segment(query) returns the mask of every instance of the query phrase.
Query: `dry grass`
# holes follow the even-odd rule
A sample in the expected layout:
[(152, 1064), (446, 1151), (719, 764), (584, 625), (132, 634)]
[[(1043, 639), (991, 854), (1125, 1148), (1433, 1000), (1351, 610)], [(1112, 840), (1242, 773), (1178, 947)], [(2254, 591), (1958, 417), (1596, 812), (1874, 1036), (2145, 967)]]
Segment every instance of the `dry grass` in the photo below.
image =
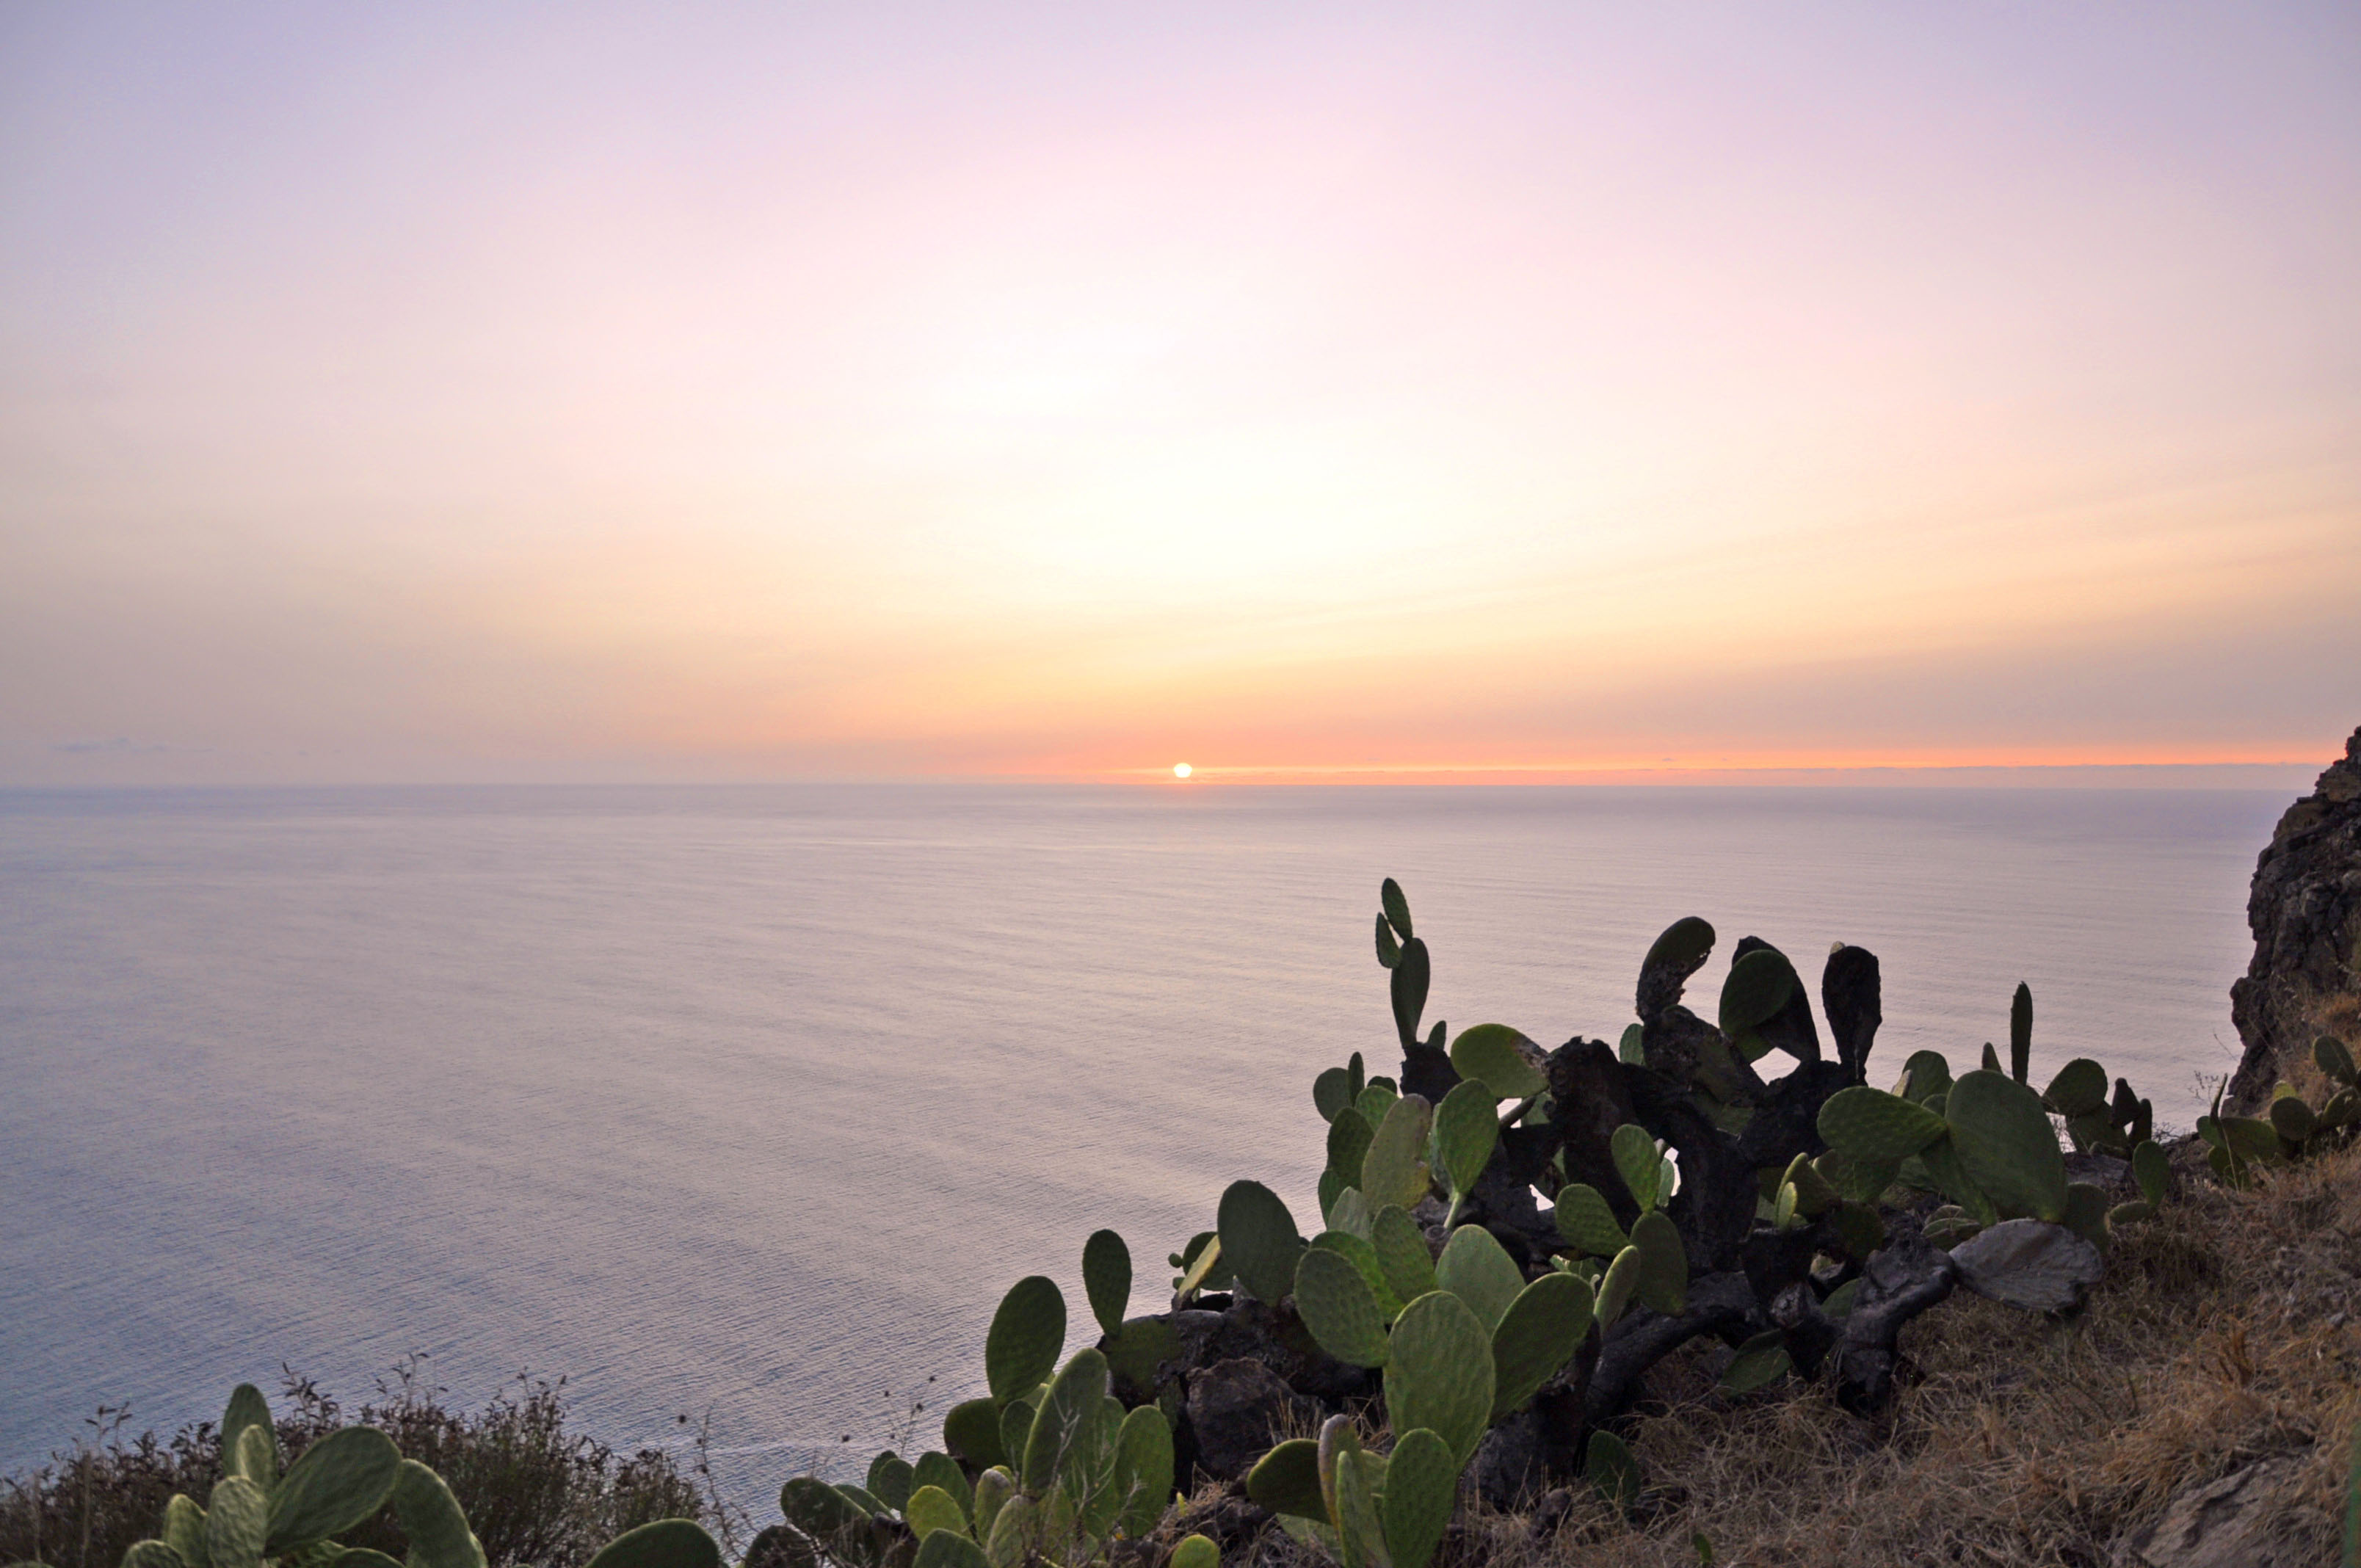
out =
[[(1651, 1483), (1645, 1523), (1630, 1525), (1583, 1492), (1553, 1495), (1529, 1515), (1477, 1515), (1455, 1533), (1444, 1563), (1660, 1568), (1698, 1564), (1700, 1535), (1719, 1564), (1855, 1567), (1927, 1563), (2096, 1565), (2112, 1562), (2118, 1541), (2157, 1519), (2176, 1488), (2224, 1475), (2262, 1455), (2297, 1454), (2274, 1505), (2280, 1530), (2301, 1549), (2289, 1559), (2334, 1563), (2347, 1469), (2361, 1417), (2361, 1147), (2269, 1178), (2259, 1191), (2232, 1193), (2184, 1168), (2180, 1193), (2154, 1223), (2129, 1231), (2114, 1247), (2107, 1279), (2073, 1321), (2054, 1321), (1961, 1295), (1912, 1324), (1903, 1345), (1916, 1370), (1890, 1412), (1872, 1422), (1845, 1415), (1822, 1390), (1793, 1383), (1732, 1400), (1712, 1389), (1719, 1350), (1704, 1346), (1658, 1370), (1656, 1410), (1640, 1420), (1635, 1444)], [(1268, 1536), (1259, 1557), (1276, 1568), (1299, 1553)]]

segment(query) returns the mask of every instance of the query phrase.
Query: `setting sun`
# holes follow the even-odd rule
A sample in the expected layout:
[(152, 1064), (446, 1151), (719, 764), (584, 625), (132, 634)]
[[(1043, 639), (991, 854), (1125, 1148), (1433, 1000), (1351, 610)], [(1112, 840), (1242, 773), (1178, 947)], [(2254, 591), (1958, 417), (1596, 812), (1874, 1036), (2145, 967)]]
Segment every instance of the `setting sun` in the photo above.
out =
[(1174, 776), (1179, 779), (1188, 779), (1193, 771), (1190, 763), (1183, 762), (1175, 764), (1172, 770)]

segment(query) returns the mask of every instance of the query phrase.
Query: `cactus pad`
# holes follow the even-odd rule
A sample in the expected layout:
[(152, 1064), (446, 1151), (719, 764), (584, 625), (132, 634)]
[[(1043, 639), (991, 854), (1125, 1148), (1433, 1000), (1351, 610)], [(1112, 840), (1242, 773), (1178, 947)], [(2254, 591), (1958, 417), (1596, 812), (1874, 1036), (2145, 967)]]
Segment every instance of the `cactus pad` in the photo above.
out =
[(1376, 954), (1381, 967), (1390, 970), (1400, 961), (1401, 949), (1393, 931), (1383, 915), (1376, 916), (1374, 934)]
[(2279, 1136), (2292, 1143), (2301, 1144), (2310, 1138), (2318, 1128), (2318, 1117), (2310, 1105), (2300, 1097), (2290, 1093), (2274, 1099), (2268, 1108), (2268, 1121)]
[(374, 1427), (354, 1426), (334, 1430), (306, 1450), (270, 1493), (266, 1553), (273, 1557), (346, 1530), (375, 1514), (392, 1492), (402, 1460), (392, 1440)]
[(1944, 1134), (1945, 1119), (1906, 1099), (1864, 1086), (1853, 1086), (1837, 1091), (1822, 1104), (1816, 1123), (1821, 1136), (1834, 1148), (1856, 1163), (1872, 1166), (1894, 1164), (1920, 1152)]
[(1524, 1287), (1523, 1274), (1496, 1239), (1479, 1225), (1463, 1225), (1451, 1233), (1434, 1268), (1439, 1288), (1464, 1301), (1490, 1335)]
[(948, 1529), (935, 1530), (922, 1540), (912, 1561), (912, 1568), (991, 1568), (991, 1561), (983, 1549), (965, 1534)]
[(948, 1454), (930, 1451), (915, 1463), (913, 1479), (914, 1486), (920, 1489), (931, 1486), (942, 1491), (957, 1504), (964, 1516), (972, 1511), (973, 1499), (972, 1485), (955, 1460)]
[(2170, 1172), (2169, 1157), (2159, 1145), (2151, 1140), (2141, 1142), (2134, 1150), (2131, 1161), (2134, 1174), (2145, 1200), (2152, 1206), (2161, 1206), (2169, 1188)]
[(2020, 1082), (1998, 1073), (1982, 1070), (1962, 1076), (1954, 1085), (1946, 1102), (1945, 1115), (1965, 1174), (2002, 1213), (2059, 1223), (2065, 1218), (2067, 1195), (2063, 1157), (2039, 1097)]
[(1741, 1345), (1719, 1381), (1726, 1393), (1740, 1394), (1754, 1391), (1778, 1379), (1791, 1370), (1792, 1363), (1781, 1332), (1774, 1329), (1754, 1336)]
[(416, 1568), (483, 1568), (487, 1558), (455, 1497), (437, 1473), (416, 1461), (401, 1461), (390, 1494), (392, 1509), (410, 1547), (410, 1560)]
[(899, 1512), (904, 1508), (915, 1486), (915, 1466), (889, 1449), (874, 1457), (865, 1475), (863, 1488), (881, 1500), (887, 1508)]
[(1386, 1549), (1395, 1568), (1425, 1568), (1445, 1532), (1455, 1501), (1461, 1465), (1444, 1439), (1429, 1429), (1416, 1428), (1398, 1437), (1389, 1459), (1381, 1507), (1382, 1530)]
[(1684, 1310), (1688, 1275), (1686, 1253), (1679, 1233), (1668, 1216), (1657, 1210), (1642, 1215), (1632, 1227), (1633, 1246), (1641, 1256), (1635, 1289), (1641, 1300), (1653, 1310), (1666, 1316), (1676, 1316)]
[(1301, 1254), (1293, 1285), (1296, 1310), (1312, 1335), (1331, 1356), (1356, 1366), (1378, 1367), (1386, 1365), (1389, 1347), (1378, 1302), (1357, 1266), (1338, 1252), (1314, 1245)]
[(1543, 1092), (1547, 1081), (1532, 1061), (1540, 1053), (1538, 1046), (1520, 1032), (1505, 1025), (1483, 1024), (1463, 1031), (1450, 1046), (1450, 1059), (1463, 1080), (1482, 1083), (1498, 1101), (1517, 1101)]
[(2042, 1096), (2050, 1110), (2071, 1119), (2107, 1108), (2107, 1076), (2102, 1065), (2084, 1057), (2069, 1061), (2053, 1079)]
[(1663, 1166), (1662, 1157), (1653, 1135), (1637, 1124), (1626, 1124), (1616, 1127), (1609, 1144), (1614, 1165), (1635, 1202), (1644, 1211), (1656, 1207), (1665, 1196), (1660, 1190)]
[(1377, 1212), (1370, 1225), (1369, 1239), (1389, 1288), (1403, 1304), (1436, 1288), (1433, 1259), (1422, 1232), (1401, 1206), (1390, 1204)]
[(1722, 1033), (1734, 1043), (1779, 1014), (1784, 1007), (1799, 984), (1792, 963), (1775, 948), (1762, 946), (1745, 953), (1733, 962), (1720, 994), (1718, 1021)]
[(1120, 1504), (1115, 1525), (1124, 1535), (1137, 1540), (1151, 1534), (1169, 1504), (1174, 1490), (1174, 1446), (1170, 1424), (1159, 1409), (1146, 1404), (1126, 1414), (1116, 1431), (1113, 1496)]
[(664, 1519), (643, 1524), (619, 1536), (598, 1552), (590, 1560), (590, 1568), (721, 1568), (719, 1547), (702, 1528), (686, 1519)]
[(1600, 1428), (1592, 1431), (1586, 1450), (1585, 1476), (1605, 1499), (1619, 1508), (1628, 1508), (1637, 1497), (1642, 1482), (1638, 1464), (1626, 1444), (1613, 1433)]
[(1434, 1153), (1455, 1199), (1471, 1192), (1499, 1140), (1497, 1104), (1492, 1091), (1480, 1081), (1464, 1080), (1450, 1091), (1436, 1110), (1433, 1133)]
[(1004, 1406), (1030, 1391), (1054, 1370), (1066, 1333), (1066, 1310), (1061, 1292), (1052, 1280), (1038, 1275), (1021, 1278), (1005, 1296), (988, 1330), (985, 1351), (986, 1379), (994, 1399)]
[(1352, 1083), (1350, 1072), (1345, 1068), (1330, 1068), (1318, 1074), (1314, 1080), (1312, 1092), (1315, 1108), (1324, 1121), (1333, 1121), (1338, 1112), (1351, 1104), (1359, 1091)]
[(1640, 1248), (1635, 1245), (1627, 1246), (1618, 1253), (1606, 1269), (1596, 1292), (1595, 1316), (1603, 1330), (1619, 1320), (1636, 1290), (1642, 1265)]
[(1207, 1536), (1193, 1532), (1177, 1543), (1168, 1563), (1168, 1568), (1219, 1568), (1220, 1555), (1218, 1545)]
[(1520, 1408), (1571, 1359), (1588, 1332), (1593, 1314), (1593, 1292), (1588, 1283), (1569, 1273), (1551, 1273), (1524, 1287), (1503, 1315), (1492, 1334), (1495, 1376), (1494, 1420)]
[(2334, 1036), (2322, 1035), (2313, 1044), (2313, 1058), (2320, 1070), (2333, 1080), (2347, 1087), (2361, 1088), (2361, 1069), (2356, 1069), (2356, 1059), (2345, 1043)]
[(1283, 1442), (1267, 1453), (1247, 1475), (1246, 1486), (1249, 1499), (1271, 1512), (1327, 1524), (1329, 1518), (1321, 1486), (1318, 1446), (1312, 1440), (1298, 1438)]
[(1425, 1427), (1441, 1436), (1462, 1464), (1470, 1457), (1488, 1423), (1493, 1398), (1494, 1372), (1490, 1336), (1474, 1312), (1449, 1290), (1437, 1290), (1410, 1303), (1393, 1328), (1390, 1356), (1384, 1374), (1385, 1400), (1391, 1425), (1402, 1431)]
[(206, 1548), (208, 1562), (216, 1568), (259, 1568), (268, 1533), (269, 1501), (261, 1487), (244, 1476), (233, 1475), (221, 1479), (210, 1492), (206, 1511)]
[(1249, 1179), (1232, 1183), (1223, 1194), (1218, 1210), (1218, 1230), (1223, 1254), (1247, 1291), (1265, 1302), (1276, 1304), (1291, 1289), (1298, 1259), (1305, 1245), (1287, 1207), (1266, 1185)]
[(1038, 1496), (1047, 1491), (1071, 1469), (1093, 1470), (1104, 1457), (1097, 1451), (1110, 1434), (1100, 1430), (1109, 1373), (1104, 1356), (1093, 1348), (1078, 1352), (1053, 1380), (1036, 1416), (1025, 1448), (1020, 1475), (1027, 1490)]
[(1001, 1442), (999, 1407), (989, 1398), (968, 1400), (953, 1406), (946, 1414), (943, 1424), (943, 1436), (946, 1448), (954, 1455), (981, 1469), (1007, 1462)]
[(1381, 908), (1385, 918), (1403, 941), (1412, 939), (1414, 933), (1405, 894), (1396, 881), (1389, 876), (1382, 881), (1380, 891)]
[(1384, 1113), (1363, 1164), (1359, 1189), (1375, 1210), (1389, 1203), (1411, 1209), (1426, 1195), (1432, 1174), (1424, 1157), (1432, 1129), (1433, 1107), (1423, 1097), (1411, 1095), (1396, 1099)]
[(1340, 1110), (1330, 1122), (1326, 1138), (1327, 1170), (1340, 1177), (1338, 1187), (1357, 1185), (1363, 1162), (1374, 1135), (1374, 1126), (1355, 1108), (1348, 1106)]
[(963, 1536), (969, 1533), (970, 1522), (966, 1512), (949, 1493), (934, 1486), (917, 1487), (910, 1496), (903, 1510), (906, 1521), (916, 1538), (923, 1544), (928, 1536), (939, 1530), (950, 1530)]
[(1126, 1245), (1118, 1234), (1108, 1228), (1092, 1233), (1083, 1248), (1082, 1269), (1086, 1297), (1094, 1316), (1105, 1334), (1118, 1334), (1126, 1319), (1133, 1278), (1132, 1260)]
[(1569, 1182), (1560, 1189), (1554, 1207), (1556, 1228), (1563, 1238), (1589, 1256), (1612, 1257), (1630, 1242), (1602, 1195), (1587, 1184)]

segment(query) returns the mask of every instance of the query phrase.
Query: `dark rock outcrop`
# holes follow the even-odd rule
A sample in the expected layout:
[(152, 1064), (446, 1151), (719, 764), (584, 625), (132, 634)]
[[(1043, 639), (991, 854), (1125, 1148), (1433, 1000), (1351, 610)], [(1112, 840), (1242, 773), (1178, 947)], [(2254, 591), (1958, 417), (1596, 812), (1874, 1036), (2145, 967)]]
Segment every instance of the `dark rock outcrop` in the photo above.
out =
[(2274, 1084), (2297, 1062), (2308, 1060), (2312, 1042), (2321, 1032), (2349, 1034), (2354, 1009), (2361, 1006), (2361, 729), (2356, 729), (2342, 759), (2322, 773), (2313, 792), (2290, 806), (2258, 859), (2248, 902), (2248, 920), (2257, 946), (2248, 973), (2232, 987), (2232, 1013), (2245, 1052), (2229, 1086), (2228, 1103), (2248, 1113), (2268, 1102)]

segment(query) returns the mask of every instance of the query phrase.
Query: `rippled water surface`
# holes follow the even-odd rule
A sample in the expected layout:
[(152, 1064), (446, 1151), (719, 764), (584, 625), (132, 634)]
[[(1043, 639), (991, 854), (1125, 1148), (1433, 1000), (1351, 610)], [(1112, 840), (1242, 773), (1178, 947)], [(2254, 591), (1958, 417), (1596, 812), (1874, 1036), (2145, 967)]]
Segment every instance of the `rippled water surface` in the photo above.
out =
[(2135, 1080), (2170, 1123), (2191, 1120), (2195, 1077), (2235, 1061), (2225, 989), (2246, 962), (2245, 883), (2283, 796), (2273, 793), (1795, 790), (809, 788), (0, 795), (0, 1464), (14, 1467), (69, 1441), (97, 1403), (130, 1401), (142, 1425), (213, 1415), (234, 1380), (272, 1381), (282, 1361), (349, 1395), (410, 1350), (470, 1402), (521, 1368), (567, 1373), (587, 1426), (618, 1443), (678, 1441), (678, 1413), (710, 1414), (734, 1488), (752, 1497), (846, 1433), (873, 1442), (914, 1390), (937, 1409), (980, 1385), (983, 1328), (1006, 1283), (1038, 1270), (1062, 1279), (1080, 1320), (1079, 1246), (1102, 1223), (1132, 1239), (1146, 1310), (1166, 1252), (1203, 1225), (1229, 1179), (1268, 1179), (1307, 1217), (1323, 1144), (1307, 1088), (1318, 1069), (1392, 1038), (1369, 930), (1379, 877), (1400, 876), (1435, 957), (1430, 1020), (1511, 1022), (1544, 1043), (1620, 1031), (1640, 954), (1670, 919), (1699, 912), (1721, 931), (1704, 1011), (1738, 936), (1759, 933), (1812, 973), (1833, 938), (1871, 946), (1885, 966), (1882, 1082), (1922, 1046), (1972, 1060), (2023, 978), (2037, 997), (2036, 1070), (2088, 1053)]

